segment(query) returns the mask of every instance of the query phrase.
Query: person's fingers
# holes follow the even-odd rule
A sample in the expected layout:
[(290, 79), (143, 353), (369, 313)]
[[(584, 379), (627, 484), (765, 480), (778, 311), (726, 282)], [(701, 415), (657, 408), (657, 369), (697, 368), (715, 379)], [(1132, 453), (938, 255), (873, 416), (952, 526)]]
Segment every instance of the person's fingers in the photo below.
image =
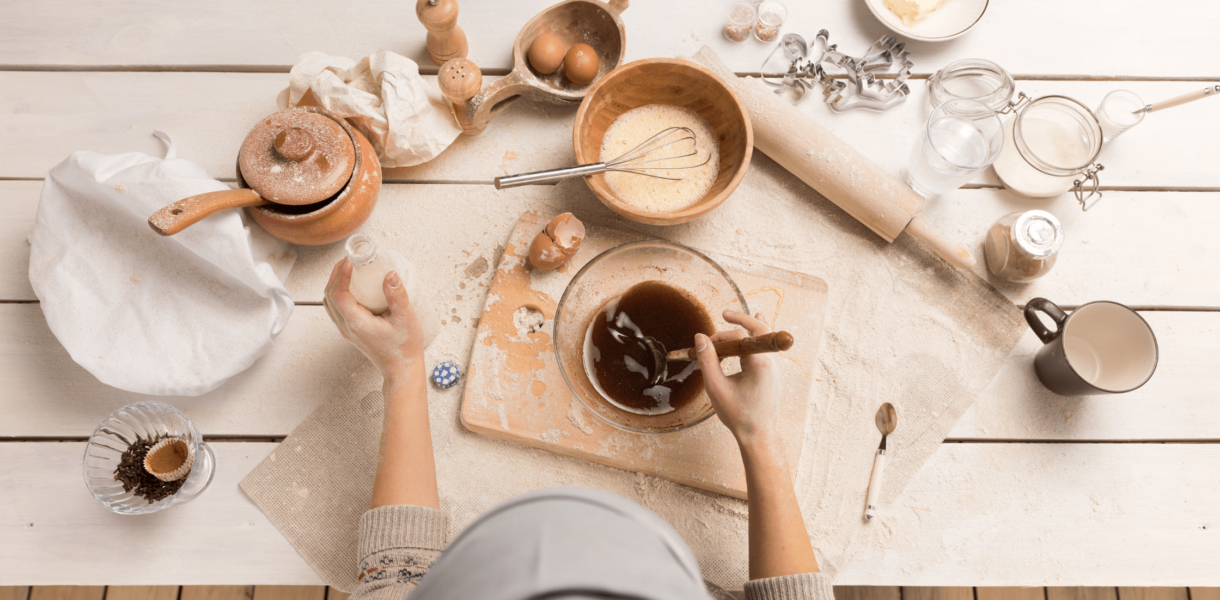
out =
[(349, 261), (343, 260), (337, 267), (338, 273), (330, 290), (327, 295), (339, 313), (346, 317), (351, 309), (359, 307), (358, 303), (350, 291), (350, 286), (352, 274), (354, 268)]
[(329, 299), (329, 298), (324, 296), (323, 305), (328, 315), (332, 322), (337, 326), (339, 325), (339, 322)]
[(347, 331), (353, 333), (366, 330), (372, 326), (371, 322), (378, 320), (369, 310), (360, 305), (349, 289), (352, 275), (354, 268), (349, 261), (344, 260), (332, 292), (328, 296), (337, 314), (343, 321)]
[(714, 333), (710, 338), (713, 343), (724, 341), (729, 341), (741, 339), (749, 336), (745, 329), (733, 329), (731, 330), (722, 331)]
[(340, 261), (335, 264), (333, 268), (327, 283), (324, 289), (324, 296), (329, 296), (332, 292), (337, 282), (342, 265), (347, 259), (340, 259)]
[(777, 364), (774, 359), (774, 355), (769, 353), (761, 353), (741, 357), (742, 374), (748, 373), (752, 375), (756, 375), (764, 371), (770, 371), (774, 369)]
[(406, 327), (410, 322), (410, 313), (412, 309), (409, 298), (400, 276), (394, 271), (389, 271), (383, 282), (383, 291), (386, 297), (389, 308), (386, 318), (397, 326)]
[(724, 315), (725, 320), (729, 322), (743, 327), (750, 332), (750, 336), (756, 336), (763, 335), (770, 332), (769, 326), (759, 318), (741, 312), (725, 310)]
[(730, 383), (720, 367), (720, 360), (715, 350), (713, 342), (706, 335), (696, 334), (694, 344), (700, 368), (702, 372), (706, 390), (713, 398), (727, 398), (731, 392)]

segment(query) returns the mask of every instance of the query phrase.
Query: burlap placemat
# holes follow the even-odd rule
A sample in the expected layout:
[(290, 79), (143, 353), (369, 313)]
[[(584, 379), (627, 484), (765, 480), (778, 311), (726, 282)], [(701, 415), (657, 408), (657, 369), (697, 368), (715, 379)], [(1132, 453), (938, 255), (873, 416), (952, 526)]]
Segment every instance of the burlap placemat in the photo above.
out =
[[(895, 533), (884, 517), (900, 493), (995, 374), (1024, 331), (1023, 318), (1015, 306), (978, 277), (952, 269), (905, 235), (889, 245), (761, 153), (755, 153), (750, 172), (729, 202), (695, 223), (669, 228), (636, 227), (645, 232), (728, 256), (742, 256), (826, 279), (830, 297), (816, 381), (807, 399), (810, 409), (796, 486), (823, 571), (834, 575), (862, 548)], [(499, 502), (534, 489), (558, 485), (583, 485), (607, 490), (637, 501), (672, 523), (692, 547), (708, 580), (729, 589), (740, 589), (747, 577), (746, 505), (743, 501), (465, 432), (457, 420), (460, 386), (446, 392), (430, 391), (430, 407), (442, 503), (459, 529)], [(345, 592), (355, 586), (355, 526), (370, 497), (380, 424), (380, 379), (367, 367), (339, 386), (334, 396), (242, 482), (242, 487), (327, 582)], [(871, 464), (880, 437), (872, 417), (884, 400), (897, 405), (900, 426), (890, 440), (881, 520), (867, 525), (862, 518)], [(579, 180), (529, 192), (546, 201), (621, 227)]]
[(357, 526), (360, 516), (370, 507), (383, 415), (382, 376), (372, 364), (366, 363), (336, 387), (328, 400), (308, 417), (261, 463), (242, 480), (240, 486), (325, 582), (348, 593), (355, 587), (357, 567)]

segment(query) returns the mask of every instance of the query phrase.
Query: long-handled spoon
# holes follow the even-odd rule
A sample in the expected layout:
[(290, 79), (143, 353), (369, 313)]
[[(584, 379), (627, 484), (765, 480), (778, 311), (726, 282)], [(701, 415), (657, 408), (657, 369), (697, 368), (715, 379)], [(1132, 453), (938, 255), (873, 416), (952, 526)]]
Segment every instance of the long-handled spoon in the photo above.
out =
[(897, 417), (896, 410), (892, 404), (885, 402), (878, 410), (875, 417), (875, 421), (878, 429), (883, 435), (874, 461), (867, 495), (865, 519), (871, 522), (876, 516), (878, 498), (883, 477), (886, 458), (886, 446), (887, 436), (895, 430), (897, 423)]
[(1147, 105), (1144, 107), (1133, 112), (1132, 114), (1155, 112), (1161, 110), (1174, 107), (1215, 95), (1220, 95), (1220, 85), (1213, 85), (1202, 89), (1190, 92), (1171, 98)]
[[(790, 349), (794, 343), (794, 337), (786, 331), (780, 331), (753, 337), (717, 342), (714, 346), (720, 358), (783, 351)], [(652, 373), (651, 384), (656, 385), (668, 378), (668, 363), (672, 361), (697, 361), (697, 352), (693, 347), (667, 352), (663, 344), (654, 338), (644, 335), (643, 342), (653, 354), (654, 366)]]

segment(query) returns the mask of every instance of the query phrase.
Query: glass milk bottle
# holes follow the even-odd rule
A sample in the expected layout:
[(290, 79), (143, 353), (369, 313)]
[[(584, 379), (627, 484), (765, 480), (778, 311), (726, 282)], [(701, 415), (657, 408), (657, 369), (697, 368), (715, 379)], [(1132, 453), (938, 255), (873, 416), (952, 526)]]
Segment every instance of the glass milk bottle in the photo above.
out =
[(1057, 253), (1064, 241), (1064, 233), (1059, 221), (1049, 213), (1038, 209), (1025, 212), (1014, 212), (1003, 217), (994, 224), (988, 232), (984, 245), (985, 258), (989, 269), (996, 276), (1009, 281), (1021, 283), (1032, 281), (1048, 273), (1055, 264)]
[(380, 249), (368, 235), (356, 234), (348, 238), (345, 245), (348, 260), (354, 265), (350, 289), (357, 302), (375, 314), (383, 314), (389, 307), (384, 293), (383, 284), (386, 274), (391, 270), (396, 272), (402, 280), (411, 305), (421, 326), (423, 334), (423, 346), (427, 347), (438, 333), (439, 321), (431, 295), (422, 289), (419, 278), (412, 264), (399, 254), (389, 249)]

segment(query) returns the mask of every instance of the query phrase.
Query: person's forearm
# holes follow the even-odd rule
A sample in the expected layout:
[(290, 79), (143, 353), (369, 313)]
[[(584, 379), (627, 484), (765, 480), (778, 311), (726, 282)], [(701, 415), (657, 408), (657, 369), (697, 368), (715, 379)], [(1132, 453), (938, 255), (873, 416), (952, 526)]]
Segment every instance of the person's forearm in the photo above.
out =
[(818, 566), (797, 501), (789, 468), (781, 444), (770, 441), (754, 440), (739, 444), (746, 472), (749, 516), (749, 579), (757, 579), (819, 571)]
[(385, 402), (384, 424), (380, 442), (379, 457), (370, 508), (391, 505), (412, 505), (439, 508), (435, 463), (430, 432), (424, 365), (419, 361), (394, 376), (386, 377), (383, 387)]

